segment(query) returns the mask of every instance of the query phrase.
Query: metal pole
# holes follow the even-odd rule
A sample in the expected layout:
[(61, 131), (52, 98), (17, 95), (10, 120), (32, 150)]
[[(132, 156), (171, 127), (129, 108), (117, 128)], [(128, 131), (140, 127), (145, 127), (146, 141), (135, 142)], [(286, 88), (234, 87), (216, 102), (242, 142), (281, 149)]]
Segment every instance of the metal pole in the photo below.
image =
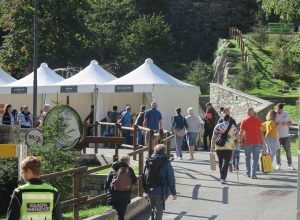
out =
[(35, 4), (34, 19), (34, 45), (33, 64), (34, 74), (33, 87), (33, 127), (36, 127), (37, 123), (37, 72), (38, 54), (38, 0), (35, 0)]

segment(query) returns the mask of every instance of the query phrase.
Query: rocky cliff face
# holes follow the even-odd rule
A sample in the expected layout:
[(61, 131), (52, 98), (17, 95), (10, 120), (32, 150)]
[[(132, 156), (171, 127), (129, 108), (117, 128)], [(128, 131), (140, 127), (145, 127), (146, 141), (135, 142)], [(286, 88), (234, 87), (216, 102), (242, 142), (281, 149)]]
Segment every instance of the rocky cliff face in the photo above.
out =
[(165, 12), (163, 12), (167, 20), (171, 26), (172, 31), (177, 43), (176, 48), (177, 56), (189, 60), (199, 57), (204, 60), (209, 61), (213, 61), (213, 53), (216, 47), (218, 38), (226, 38), (228, 35), (228, 28), (231, 26), (236, 26), (244, 32), (248, 30), (255, 23), (255, 14), (257, 10), (257, 0), (164, 0), (167, 6)]

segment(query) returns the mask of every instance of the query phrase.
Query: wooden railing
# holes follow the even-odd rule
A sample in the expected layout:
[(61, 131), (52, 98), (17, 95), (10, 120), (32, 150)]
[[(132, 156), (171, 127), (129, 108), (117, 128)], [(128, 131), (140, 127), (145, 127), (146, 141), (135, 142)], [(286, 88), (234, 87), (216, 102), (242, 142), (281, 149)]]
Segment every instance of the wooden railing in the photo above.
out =
[(248, 63), (249, 59), (249, 55), (246, 47), (245, 46), (245, 42), (244, 40), (242, 31), (235, 27), (230, 27), (229, 30), (229, 37), (236, 40), (240, 49), (241, 49), (242, 57), (241, 57), (243, 62), (244, 61)]
[[(97, 153), (98, 152), (98, 148), (97, 144), (102, 143), (111, 143), (115, 144), (115, 151), (113, 157), (114, 161), (118, 159), (119, 153), (118, 149), (120, 145), (133, 149), (133, 152), (127, 154), (135, 160), (138, 155), (138, 173), (137, 192), (137, 196), (141, 197), (143, 194), (143, 190), (141, 178), (142, 173), (144, 164), (144, 152), (148, 151), (149, 156), (153, 152), (153, 148), (156, 143), (154, 143), (154, 136), (158, 143), (164, 143), (167, 148), (167, 154), (170, 159), (171, 141), (175, 134), (171, 134), (169, 131), (163, 130), (157, 134), (152, 130), (144, 127), (136, 126), (132, 127), (132, 128), (120, 126), (118, 124), (105, 122), (96, 122), (95, 125), (91, 125), (85, 124), (83, 130), (84, 134), (81, 143), (77, 146), (78, 150), (80, 147), (90, 143), (94, 143), (95, 147), (94, 152)], [(106, 193), (89, 198), (88, 196), (80, 196), (80, 177), (86, 175), (94, 173), (108, 168), (112, 166), (112, 162), (89, 170), (87, 166), (84, 166), (60, 172), (53, 173), (44, 175), (41, 176), (41, 179), (46, 180), (72, 175), (73, 179), (73, 194), (72, 199), (61, 202), (62, 208), (69, 207), (73, 207), (73, 220), (79, 220), (79, 211), (82, 206), (97, 202), (102, 203), (106, 200)], [(102, 125), (108, 125), (115, 126), (115, 134), (118, 134), (119, 129), (122, 130), (128, 130), (133, 132), (133, 145), (125, 145), (123, 144), (125, 140), (123, 137), (98, 137), (98, 127)], [(136, 141), (136, 135), (138, 129), (144, 131), (146, 136), (146, 146), (137, 146)], [(94, 136), (86, 136), (86, 132), (88, 127), (94, 127)], [(81, 150), (85, 151), (85, 147)]]

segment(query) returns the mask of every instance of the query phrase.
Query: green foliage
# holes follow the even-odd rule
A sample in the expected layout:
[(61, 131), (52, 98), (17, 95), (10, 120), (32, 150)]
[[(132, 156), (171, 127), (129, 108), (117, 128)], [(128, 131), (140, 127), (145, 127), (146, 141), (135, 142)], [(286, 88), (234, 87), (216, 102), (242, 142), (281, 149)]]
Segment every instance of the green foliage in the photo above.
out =
[(200, 60), (194, 60), (190, 65), (190, 69), (191, 69), (188, 73), (186, 78), (187, 82), (200, 87), (202, 95), (203, 94), (209, 94), (209, 84), (212, 80), (213, 75), (212, 66), (207, 64)]
[(253, 85), (253, 83), (250, 75), (252, 74), (248, 71), (248, 67), (246, 62), (241, 62), (239, 65), (240, 71), (238, 75), (236, 77), (236, 88), (242, 91), (247, 91), (251, 89)]
[(284, 105), (284, 110), (288, 112), (290, 117), (292, 121), (292, 122), (297, 123), (300, 121), (299, 114), (300, 114), (299, 110), (299, 106), (295, 105)]
[[(111, 206), (98, 206), (98, 207), (82, 210), (80, 210), (79, 215), (79, 219), (85, 219), (92, 216), (99, 215), (100, 215), (106, 212), (107, 211), (111, 210)], [(71, 220), (73, 216), (73, 212), (68, 212), (63, 214), (63, 219), (67, 220)]]
[(163, 17), (159, 15), (143, 15), (136, 20), (131, 23), (128, 29), (124, 35), (120, 43), (120, 55), (118, 58), (119, 63), (125, 66), (126, 69), (131, 69), (135, 67), (144, 63), (145, 59), (149, 57), (153, 59), (156, 64), (161, 65), (166, 65), (169, 61), (170, 53), (174, 43), (173, 39), (170, 32), (170, 27), (165, 21)]
[[(83, 57), (86, 57), (84, 51), (85, 46), (89, 33), (83, 21), (89, 10), (86, 0), (68, 0), (54, 1), (46, 0), (44, 1), (39, 1), (39, 60), (46, 61), (52, 67), (59, 67), (69, 65), (79, 64), (84, 61)], [(5, 38), (0, 53), (1, 65), (8, 71), (14, 73), (19, 77), (23, 75), (20, 73), (31, 71), (33, 52), (33, 35), (34, 1), (24, 0), (25, 1), (13, 0), (9, 1), (0, 1), (0, 26), (10, 33)]]
[(0, 210), (0, 214), (5, 214), (10, 200), (10, 197), (13, 191), (17, 186), (18, 174), (18, 159), (16, 158), (6, 158), (0, 157), (0, 162), (1, 166), (0, 173), (0, 189), (1, 197)]
[[(41, 169), (42, 174), (47, 174), (66, 170), (74, 168), (75, 163), (79, 156), (79, 152), (72, 150), (62, 150), (50, 144), (42, 146), (35, 146), (30, 148), (28, 154), (41, 157), (42, 163), (42, 171)], [(71, 198), (72, 190), (72, 178), (70, 175), (65, 177), (61, 177), (56, 179), (52, 179), (47, 181), (59, 190), (61, 197), (61, 201), (66, 200)]]
[(268, 16), (272, 15), (274, 12), (277, 16), (278, 14), (282, 20), (284, 20), (291, 21), (300, 17), (300, 1), (298, 0), (283, 0), (285, 1), (279, 0), (263, 0), (261, 1), (263, 10), (265, 11)]
[(266, 28), (261, 24), (257, 24), (259, 25), (253, 27), (253, 29), (254, 33), (253, 38), (260, 46), (261, 47), (265, 45), (268, 41), (268, 36), (266, 32)]

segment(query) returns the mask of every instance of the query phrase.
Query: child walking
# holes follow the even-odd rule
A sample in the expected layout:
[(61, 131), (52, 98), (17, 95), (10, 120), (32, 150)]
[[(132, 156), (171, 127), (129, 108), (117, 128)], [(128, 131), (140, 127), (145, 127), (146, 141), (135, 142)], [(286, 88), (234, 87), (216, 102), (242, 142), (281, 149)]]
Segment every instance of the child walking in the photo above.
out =
[(240, 152), (240, 147), (238, 143), (237, 139), (235, 139), (235, 143), (233, 155), (233, 167), (235, 171), (238, 171), (239, 169)]

